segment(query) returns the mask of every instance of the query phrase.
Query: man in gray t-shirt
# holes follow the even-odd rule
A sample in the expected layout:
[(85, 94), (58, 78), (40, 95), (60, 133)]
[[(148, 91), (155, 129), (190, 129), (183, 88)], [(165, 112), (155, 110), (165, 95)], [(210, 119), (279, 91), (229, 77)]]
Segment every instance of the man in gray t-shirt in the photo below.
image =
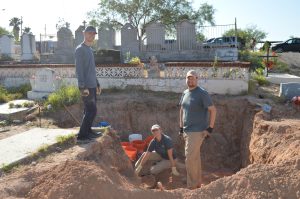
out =
[(84, 114), (83, 118), (77, 138), (79, 140), (88, 140), (97, 137), (91, 130), (92, 125), (97, 112), (96, 99), (96, 94), (99, 95), (101, 91), (99, 83), (96, 77), (96, 73), (94, 56), (91, 47), (95, 38), (96, 33), (96, 29), (92, 26), (87, 26), (83, 32), (84, 36), (84, 41), (76, 48), (75, 53), (75, 58), (76, 74), (78, 81), (78, 86), (80, 90), (83, 102), (84, 102)]
[(187, 169), (187, 188), (194, 189), (201, 186), (202, 177), (201, 170), (201, 165), (200, 150), (203, 140), (213, 131), (216, 115), (216, 109), (207, 91), (202, 88), (198, 87), (197, 83), (198, 79), (197, 73), (193, 70), (189, 70), (186, 76), (186, 82), (188, 89), (183, 92), (180, 102), (180, 133), (184, 135), (185, 141), (186, 171)]

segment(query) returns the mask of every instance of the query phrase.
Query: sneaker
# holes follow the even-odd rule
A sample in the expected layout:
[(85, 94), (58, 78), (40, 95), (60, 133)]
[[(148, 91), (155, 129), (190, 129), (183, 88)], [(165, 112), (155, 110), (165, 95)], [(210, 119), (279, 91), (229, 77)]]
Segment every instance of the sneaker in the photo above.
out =
[(96, 138), (103, 136), (102, 135), (101, 131), (100, 133), (95, 134), (97, 133), (89, 133), (88, 136), (93, 139)]
[(91, 139), (97, 139), (95, 138), (100, 137), (98, 136), (94, 133), (89, 133), (88, 137)]
[(86, 143), (91, 141), (92, 139), (89, 137), (81, 136), (77, 136), (77, 143)]

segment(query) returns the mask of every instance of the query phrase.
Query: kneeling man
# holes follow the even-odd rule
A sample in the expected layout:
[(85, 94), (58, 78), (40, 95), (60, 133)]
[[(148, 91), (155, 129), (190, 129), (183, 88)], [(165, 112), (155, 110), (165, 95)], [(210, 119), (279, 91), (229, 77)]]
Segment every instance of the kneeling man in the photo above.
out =
[(148, 160), (155, 161), (157, 163), (150, 168), (150, 173), (155, 175), (166, 169), (172, 168), (172, 174), (178, 176), (179, 174), (176, 168), (176, 164), (178, 164), (176, 160), (176, 154), (174, 148), (173, 150), (173, 145), (172, 141), (170, 137), (162, 133), (161, 127), (157, 124), (156, 124), (152, 126), (151, 131), (154, 137), (152, 141), (150, 143), (146, 152), (144, 152), (140, 158), (138, 160), (135, 165), (135, 170), (137, 175), (140, 175), (142, 169), (145, 164)]

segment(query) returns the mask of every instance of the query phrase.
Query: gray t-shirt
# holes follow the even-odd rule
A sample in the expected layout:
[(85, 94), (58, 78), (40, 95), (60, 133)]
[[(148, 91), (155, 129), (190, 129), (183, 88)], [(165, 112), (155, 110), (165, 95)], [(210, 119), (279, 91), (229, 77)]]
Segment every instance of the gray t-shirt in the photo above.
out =
[(173, 159), (176, 159), (176, 153), (173, 147), (173, 145), (172, 141), (170, 137), (164, 134), (162, 134), (162, 137), (160, 141), (158, 141), (155, 139), (154, 139), (151, 141), (147, 150), (149, 152), (155, 151), (164, 159), (168, 160), (169, 158), (167, 153), (167, 149), (168, 150), (173, 148)]
[(203, 88), (197, 87), (196, 88), (190, 91), (189, 89), (185, 90), (183, 93), (179, 104), (182, 106), (183, 110), (183, 124), (184, 132), (188, 133), (189, 132), (199, 132), (203, 131), (208, 128), (208, 107), (213, 105), (212, 101), (207, 91), (206, 92)]
[(96, 86), (100, 86), (96, 77), (96, 73), (95, 62), (93, 53), (92, 48), (88, 46), (83, 43), (82, 43), (76, 48), (75, 53), (75, 59), (76, 73), (78, 81), (78, 87), (81, 88), (96, 88)]

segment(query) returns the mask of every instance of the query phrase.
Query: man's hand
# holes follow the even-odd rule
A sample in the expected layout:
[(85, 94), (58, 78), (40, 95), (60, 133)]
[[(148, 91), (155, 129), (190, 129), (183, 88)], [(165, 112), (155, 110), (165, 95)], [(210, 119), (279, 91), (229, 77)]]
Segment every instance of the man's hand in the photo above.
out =
[(101, 90), (100, 86), (97, 86), (96, 90), (96, 94), (99, 95), (101, 94)]
[(173, 167), (172, 168), (172, 174), (176, 176), (179, 176), (180, 175), (175, 166)]
[(85, 96), (83, 97), (89, 96), (89, 90), (87, 89), (83, 89), (79, 90), (81, 91), (81, 96)]
[(142, 165), (140, 165), (135, 169), (135, 173), (138, 175), (142, 169)]
[(184, 132), (183, 129), (183, 127), (180, 127), (179, 134), (179, 136), (182, 136)]

